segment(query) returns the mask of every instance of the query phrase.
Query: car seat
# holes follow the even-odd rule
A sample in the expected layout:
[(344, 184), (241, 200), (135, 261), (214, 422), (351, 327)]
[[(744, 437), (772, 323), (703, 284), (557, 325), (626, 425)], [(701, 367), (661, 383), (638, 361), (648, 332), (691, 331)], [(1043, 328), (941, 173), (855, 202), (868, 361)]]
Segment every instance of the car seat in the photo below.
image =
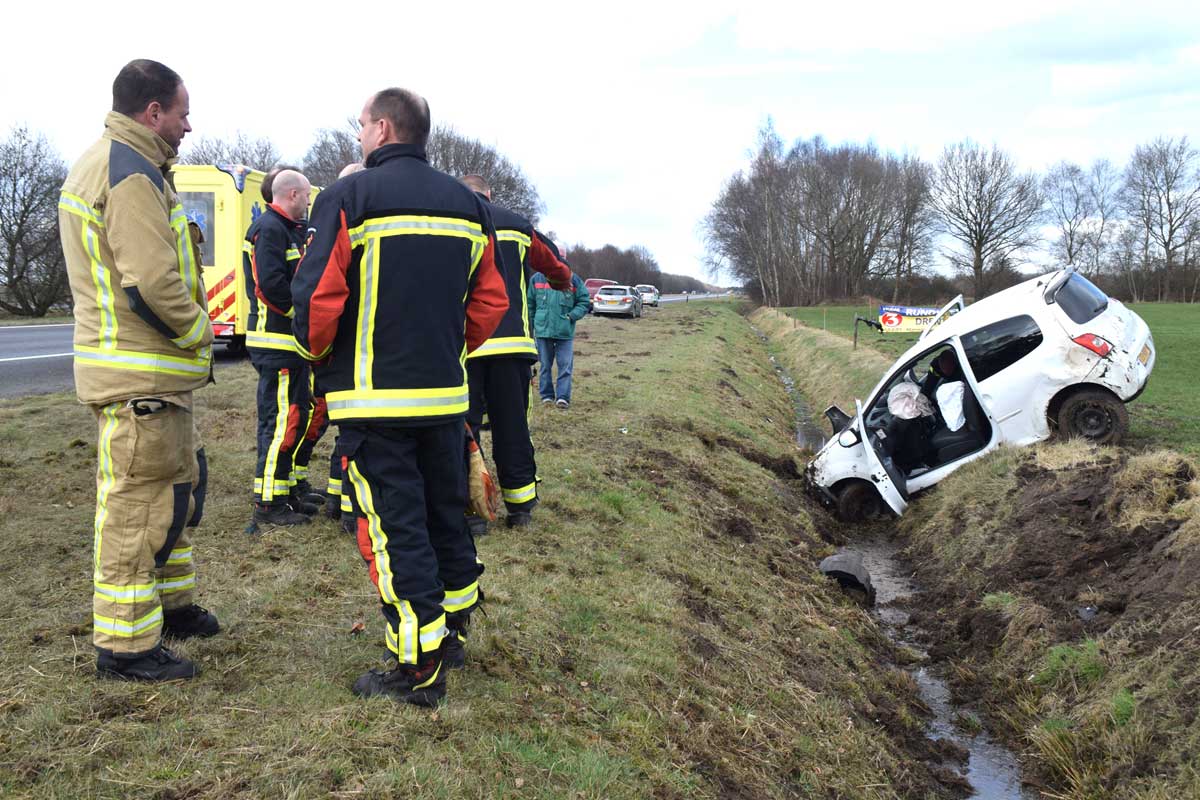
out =
[(930, 448), (936, 455), (936, 465), (944, 464), (969, 454), (983, 447), (989, 439), (991, 434), (990, 425), (974, 392), (968, 384), (963, 391), (963, 415), (965, 419), (964, 425), (956, 432), (943, 425), (934, 432), (930, 439)]

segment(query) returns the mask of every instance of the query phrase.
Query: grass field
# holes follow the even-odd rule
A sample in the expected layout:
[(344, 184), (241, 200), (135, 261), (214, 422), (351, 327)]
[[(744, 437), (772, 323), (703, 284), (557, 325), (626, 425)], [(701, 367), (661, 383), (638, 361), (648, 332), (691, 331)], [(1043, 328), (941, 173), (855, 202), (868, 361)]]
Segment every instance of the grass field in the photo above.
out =
[[(1200, 305), (1176, 303), (1130, 305), (1150, 326), (1158, 353), (1158, 360), (1145, 392), (1130, 407), (1130, 444), (1134, 446), (1172, 447), (1200, 454), (1200, 392), (1195, 391), (1200, 380)], [(854, 315), (877, 319), (878, 306), (825, 306), (780, 309), (805, 324), (847, 338), (853, 338)], [(860, 323), (859, 328), (859, 346), (895, 359), (917, 341), (917, 334), (882, 334)]]
[(74, 319), (72, 315), (68, 314), (59, 314), (35, 318), (3, 315), (0, 315), (0, 327), (34, 325), (74, 323)]
[(638, 321), (588, 319), (579, 327), (574, 404), (568, 413), (536, 405), (531, 412), (544, 500), (530, 529), (496, 531), (479, 542), (488, 602), (472, 630), (466, 671), (450, 675), (449, 702), (435, 711), (355, 700), (348, 690), (355, 677), (384, 656), (378, 602), (354, 545), (330, 522), (247, 537), (254, 452), (253, 373), (247, 364), (231, 366), (197, 397), (212, 472), (207, 517), (195, 537), (201, 602), (221, 617), (221, 635), (179, 647), (205, 669), (192, 683), (151, 686), (96, 682), (90, 636), (90, 574), (96, 430), (90, 413), (67, 395), (0, 401), (0, 790), (5, 798), (587, 798), (919, 798), (951, 796), (934, 775), (911, 677), (889, 665), (893, 653), (868, 616), (820, 578), (815, 563), (834, 550), (820, 535), (828, 521), (796, 492), (792, 408), (761, 343), (729, 302), (667, 306)]

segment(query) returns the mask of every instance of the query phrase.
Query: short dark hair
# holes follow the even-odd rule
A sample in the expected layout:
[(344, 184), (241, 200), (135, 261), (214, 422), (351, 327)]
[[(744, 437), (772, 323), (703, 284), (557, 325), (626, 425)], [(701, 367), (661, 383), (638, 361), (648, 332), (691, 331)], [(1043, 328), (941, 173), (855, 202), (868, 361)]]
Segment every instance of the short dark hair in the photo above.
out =
[(427, 101), (415, 93), (405, 89), (393, 87), (378, 92), (372, 100), (369, 111), (372, 120), (387, 119), (392, 126), (397, 137), (404, 142), (424, 147), (428, 141), (430, 130), (430, 111)]
[(172, 108), (182, 79), (177, 73), (161, 63), (146, 59), (136, 59), (125, 65), (120, 71), (113, 84), (113, 103), (112, 110), (130, 116), (138, 114), (145, 110), (150, 103), (156, 101), (165, 109)]
[(268, 203), (273, 202), (273, 183), (278, 174), (286, 170), (300, 171), (299, 167), (288, 165), (277, 165), (269, 170), (264, 177), (263, 181), (260, 188), (260, 192), (264, 200)]

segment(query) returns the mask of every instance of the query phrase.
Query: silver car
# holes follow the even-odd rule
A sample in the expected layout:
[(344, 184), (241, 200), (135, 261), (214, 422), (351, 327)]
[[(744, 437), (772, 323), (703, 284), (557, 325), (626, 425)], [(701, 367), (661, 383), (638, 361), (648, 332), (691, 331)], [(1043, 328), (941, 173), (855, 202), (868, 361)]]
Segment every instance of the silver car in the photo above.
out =
[(660, 301), (660, 292), (655, 286), (643, 284), (635, 287), (644, 305), (650, 305), (658, 308)]
[(593, 313), (598, 315), (602, 314), (627, 316), (635, 318), (642, 316), (642, 299), (638, 292), (632, 287), (625, 285), (609, 285), (600, 288), (595, 295)]

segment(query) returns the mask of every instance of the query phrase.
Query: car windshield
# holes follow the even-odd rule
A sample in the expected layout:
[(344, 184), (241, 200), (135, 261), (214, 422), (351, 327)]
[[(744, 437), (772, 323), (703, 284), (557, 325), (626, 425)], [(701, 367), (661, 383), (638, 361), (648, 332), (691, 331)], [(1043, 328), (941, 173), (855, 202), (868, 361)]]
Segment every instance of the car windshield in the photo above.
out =
[(1081, 324), (1088, 322), (1106, 310), (1108, 305), (1108, 298), (1105, 293), (1080, 274), (1074, 273), (1055, 292), (1053, 299), (1063, 310), (1074, 323)]
[(610, 296), (623, 296), (628, 294), (628, 290), (624, 288), (605, 287), (600, 289), (599, 294)]

